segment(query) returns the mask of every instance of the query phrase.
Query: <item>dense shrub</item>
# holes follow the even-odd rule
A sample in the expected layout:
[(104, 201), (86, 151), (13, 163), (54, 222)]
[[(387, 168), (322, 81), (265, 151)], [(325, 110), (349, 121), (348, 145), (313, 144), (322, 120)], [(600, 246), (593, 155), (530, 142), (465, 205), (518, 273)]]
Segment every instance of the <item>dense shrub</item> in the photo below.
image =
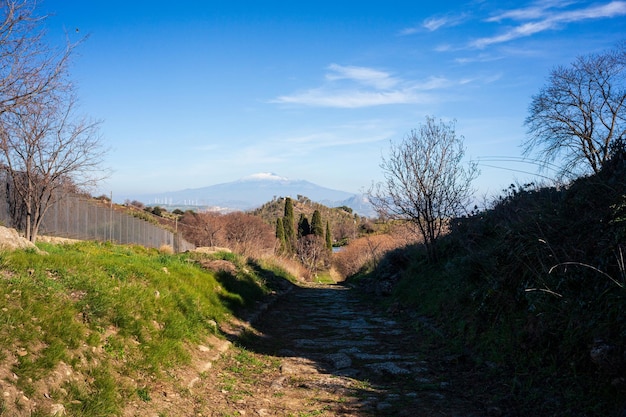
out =
[[(620, 398), (626, 390), (626, 318), (622, 312), (626, 301), (626, 271), (624, 257), (626, 246), (626, 171), (623, 158), (617, 158), (596, 175), (581, 178), (564, 187), (541, 187), (531, 184), (510, 186), (487, 210), (450, 222), (451, 231), (440, 243), (442, 258), (436, 266), (427, 266), (418, 254), (403, 271), (403, 279), (396, 287), (395, 297), (405, 306), (426, 315), (436, 317), (454, 345), (471, 347), (476, 362), (489, 361), (512, 388), (508, 405), (521, 415), (607, 415), (622, 407)], [(398, 254), (390, 253), (389, 264), (398, 263)], [(549, 397), (550, 403), (536, 402)]]

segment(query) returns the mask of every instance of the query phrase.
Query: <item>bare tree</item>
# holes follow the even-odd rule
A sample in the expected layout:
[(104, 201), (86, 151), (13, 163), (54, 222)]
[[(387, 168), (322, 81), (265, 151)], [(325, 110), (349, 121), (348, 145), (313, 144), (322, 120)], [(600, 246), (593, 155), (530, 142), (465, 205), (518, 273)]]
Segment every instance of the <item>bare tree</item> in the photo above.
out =
[(180, 221), (184, 231), (184, 238), (192, 242), (197, 246), (218, 246), (224, 242), (223, 234), (226, 222), (221, 214), (212, 212), (204, 213), (186, 212), (183, 216)]
[(103, 175), (100, 165), (104, 154), (98, 131), (99, 123), (75, 115), (75, 100), (73, 96), (64, 93), (60, 95), (49, 94), (46, 100), (29, 101), (16, 107), (0, 116), (0, 159), (3, 163), (9, 198), (18, 208), (18, 216), (14, 220), (24, 228), (25, 237), (35, 243), (43, 217), (53, 201), (64, 193), (71, 192), (94, 185)]
[(556, 161), (559, 163), (561, 176), (572, 177), (590, 172), (597, 173), (611, 156), (611, 144), (626, 139), (626, 42), (619, 47), (609, 52), (578, 57), (569, 67), (559, 66), (552, 70), (547, 83), (538, 94), (533, 97), (525, 123), (528, 128), (529, 136), (524, 145), (524, 154), (528, 156), (536, 153), (538, 160), (546, 166)]
[(298, 260), (313, 274), (315, 274), (329, 263), (329, 252), (326, 248), (324, 238), (312, 234), (308, 234), (298, 239), (297, 242), (296, 252)]
[(232, 249), (236, 252), (248, 257), (260, 257), (267, 254), (273, 254), (277, 243), (273, 227), (264, 221), (259, 217), (241, 212), (233, 212), (224, 216), (225, 222), (225, 231), (224, 236), (226, 246)]
[(0, 115), (48, 93), (67, 87), (65, 80), (69, 58), (76, 44), (67, 43), (64, 49), (56, 50), (48, 46), (44, 41), (44, 29), (45, 16), (38, 16), (36, 12), (37, 0), (0, 0)]
[(74, 190), (93, 184), (105, 174), (100, 168), (104, 153), (98, 133), (98, 123), (76, 115), (76, 101), (72, 85), (68, 78), (68, 64), (69, 58), (76, 45), (67, 42), (65, 48), (57, 49), (50, 47), (44, 40), (44, 25), (46, 17), (36, 15), (37, 0), (0, 0), (0, 165), (7, 183), (8, 197), (15, 208), (16, 223), (24, 228), (25, 236), (34, 243), (45, 212), (61, 190), (67, 191), (70, 186)]
[(458, 216), (465, 208), (472, 193), (471, 184), (478, 174), (477, 164), (470, 162), (466, 168), (461, 164), (465, 153), (462, 136), (457, 136), (454, 122), (446, 123), (442, 121), (437, 122), (428, 116), (425, 124), (414, 130), (399, 144), (391, 143), (390, 155), (382, 161), (381, 166), (385, 180), (372, 186), (369, 192), (370, 200), (381, 216), (408, 221), (418, 235), (422, 238), (430, 261), (437, 260), (436, 241), (444, 230), (446, 223), (451, 217)]

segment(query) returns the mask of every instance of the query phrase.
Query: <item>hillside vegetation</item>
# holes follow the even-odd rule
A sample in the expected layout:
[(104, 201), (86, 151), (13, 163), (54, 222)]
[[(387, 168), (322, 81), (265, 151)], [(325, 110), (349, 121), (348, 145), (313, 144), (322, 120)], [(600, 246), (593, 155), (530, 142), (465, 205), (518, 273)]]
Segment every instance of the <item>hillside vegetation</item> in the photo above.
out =
[[(355, 237), (364, 229), (371, 227), (370, 221), (363, 217), (359, 216), (348, 207), (339, 207), (331, 208), (319, 203), (315, 202), (304, 196), (298, 196), (298, 200), (293, 200), (293, 206), (294, 218), (297, 221), (301, 214), (311, 219), (314, 211), (318, 210), (324, 220), (329, 222), (330, 229), (335, 243), (344, 244), (349, 240)], [(278, 218), (284, 216), (285, 199), (280, 197), (266, 203), (257, 209), (250, 212), (253, 215), (260, 217), (269, 224), (275, 225)]]
[(38, 244), (47, 255), (31, 249), (0, 253), (0, 304), (2, 324), (0, 328), (0, 384), (3, 394), (0, 398), (0, 415), (15, 416), (107, 416), (124, 414), (130, 404), (143, 404), (138, 407), (148, 412), (157, 393), (169, 392), (171, 402), (173, 393), (179, 398), (190, 398), (188, 378), (201, 376), (199, 370), (189, 375), (180, 374), (192, 364), (197, 346), (223, 343), (220, 330), (270, 291), (274, 276), (288, 277), (280, 271), (273, 272), (233, 254), (224, 252), (212, 255), (190, 254), (171, 255), (140, 247), (83, 242), (69, 245)]
[(475, 371), (477, 392), (494, 383), (480, 384), (486, 380), (502, 382), (490, 394), (498, 406), (497, 415), (529, 415), (564, 416), (616, 415), (623, 406), (626, 390), (626, 317), (623, 312), (626, 301), (626, 158), (621, 155), (612, 159), (598, 174), (581, 178), (563, 188), (511, 185), (488, 209), (451, 222), (451, 232), (438, 242), (441, 258), (434, 264), (428, 262), (423, 247), (412, 246), (390, 252), (369, 275), (360, 275), (357, 281), (380, 293), (380, 288), (393, 286), (393, 295), (386, 300), (391, 310), (412, 318), (418, 327), (432, 329), (431, 335), (456, 360)]

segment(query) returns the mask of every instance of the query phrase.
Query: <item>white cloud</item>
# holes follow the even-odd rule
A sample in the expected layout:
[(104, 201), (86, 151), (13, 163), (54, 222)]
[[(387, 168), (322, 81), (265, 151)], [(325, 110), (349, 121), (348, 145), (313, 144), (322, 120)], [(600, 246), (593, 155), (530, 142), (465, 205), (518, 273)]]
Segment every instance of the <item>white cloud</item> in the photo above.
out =
[(495, 56), (487, 54), (481, 53), (480, 55), (468, 57), (456, 58), (455, 61), (460, 64), (483, 63), (497, 61), (502, 59), (502, 56)]
[(289, 179), (285, 177), (282, 177), (274, 173), (268, 172), (261, 172), (255, 174), (249, 175), (242, 178), (242, 180), (264, 180), (281, 181), (285, 181)]
[(505, 19), (519, 20), (523, 23), (496, 36), (479, 38), (469, 44), (476, 48), (483, 48), (495, 44), (503, 43), (516, 39), (533, 35), (544, 31), (557, 29), (560, 25), (575, 22), (592, 19), (609, 18), (626, 15), (626, 1), (613, 1), (603, 5), (598, 5), (576, 10), (565, 10), (553, 11), (554, 8), (569, 6), (569, 2), (552, 2), (538, 6), (504, 12), (487, 20), (491, 22), (499, 22)]
[(554, 0), (550, 1), (542, 0), (531, 6), (502, 12), (485, 20), (488, 22), (498, 22), (509, 19), (519, 21), (544, 18), (548, 10), (555, 8), (564, 8), (576, 3), (571, 1)]
[(442, 83), (441, 79), (431, 78), (420, 84), (407, 82), (387, 72), (367, 67), (353, 66), (345, 66), (337, 64), (332, 64), (327, 67), (329, 71), (325, 76), (327, 83), (321, 87), (309, 89), (289, 95), (282, 95), (271, 101), (272, 103), (307, 105), (308, 106), (338, 108), (359, 108), (386, 105), (400, 104), (423, 103), (431, 99), (424, 91), (439, 87)]
[(394, 87), (398, 82), (398, 80), (392, 77), (389, 73), (365, 67), (351, 66), (344, 66), (336, 64), (332, 64), (327, 68), (333, 72), (326, 75), (326, 79), (333, 81), (346, 79), (350, 80), (379, 89), (388, 89)]
[(405, 104), (422, 102), (428, 100), (425, 96), (414, 93), (410, 90), (382, 91), (365, 91), (353, 90), (335, 91), (327, 89), (311, 89), (304, 92), (286, 96), (280, 96), (271, 102), (277, 103), (290, 104), (297, 104), (321, 107), (348, 108), (356, 108), (395, 104)]
[(453, 82), (444, 77), (438, 76), (431, 76), (426, 80), (422, 82), (416, 83), (413, 86), (413, 88), (426, 91), (427, 90), (443, 89), (452, 86)]
[(450, 27), (458, 25), (465, 21), (467, 16), (464, 14), (455, 15), (449, 14), (442, 16), (436, 16), (430, 17), (424, 20), (420, 25), (403, 29), (399, 32), (401, 36), (402, 35), (411, 35), (419, 32), (425, 29), (428, 31), (433, 32), (445, 27)]
[(430, 31), (435, 31), (440, 28), (447, 25), (449, 21), (449, 19), (442, 17), (438, 17), (440, 18), (432, 18), (426, 19), (423, 23), (423, 27), (424, 27)]

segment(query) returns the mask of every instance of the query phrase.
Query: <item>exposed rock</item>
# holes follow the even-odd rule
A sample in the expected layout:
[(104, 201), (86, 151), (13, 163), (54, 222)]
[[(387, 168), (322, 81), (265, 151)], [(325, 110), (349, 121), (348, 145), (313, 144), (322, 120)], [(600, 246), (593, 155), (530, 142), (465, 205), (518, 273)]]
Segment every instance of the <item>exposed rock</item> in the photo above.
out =
[(22, 237), (18, 234), (17, 230), (0, 226), (0, 251), (11, 251), (21, 249), (31, 249), (39, 253), (46, 253), (39, 250), (33, 243)]
[(330, 354), (325, 357), (331, 364), (335, 369), (341, 369), (348, 368), (352, 365), (352, 361), (349, 356), (344, 353), (336, 353), (334, 354)]
[(53, 416), (64, 416), (66, 415), (66, 411), (65, 407), (62, 404), (56, 403), (51, 406), (50, 411), (50, 415)]
[(271, 389), (274, 390), (278, 390), (282, 389), (284, 385), (287, 378), (286, 376), (281, 376), (277, 378), (271, 383)]
[(378, 374), (395, 376), (402, 375), (407, 375), (411, 373), (408, 369), (403, 368), (399, 366), (393, 362), (381, 362), (377, 363), (372, 363), (365, 366), (369, 368), (373, 371)]

